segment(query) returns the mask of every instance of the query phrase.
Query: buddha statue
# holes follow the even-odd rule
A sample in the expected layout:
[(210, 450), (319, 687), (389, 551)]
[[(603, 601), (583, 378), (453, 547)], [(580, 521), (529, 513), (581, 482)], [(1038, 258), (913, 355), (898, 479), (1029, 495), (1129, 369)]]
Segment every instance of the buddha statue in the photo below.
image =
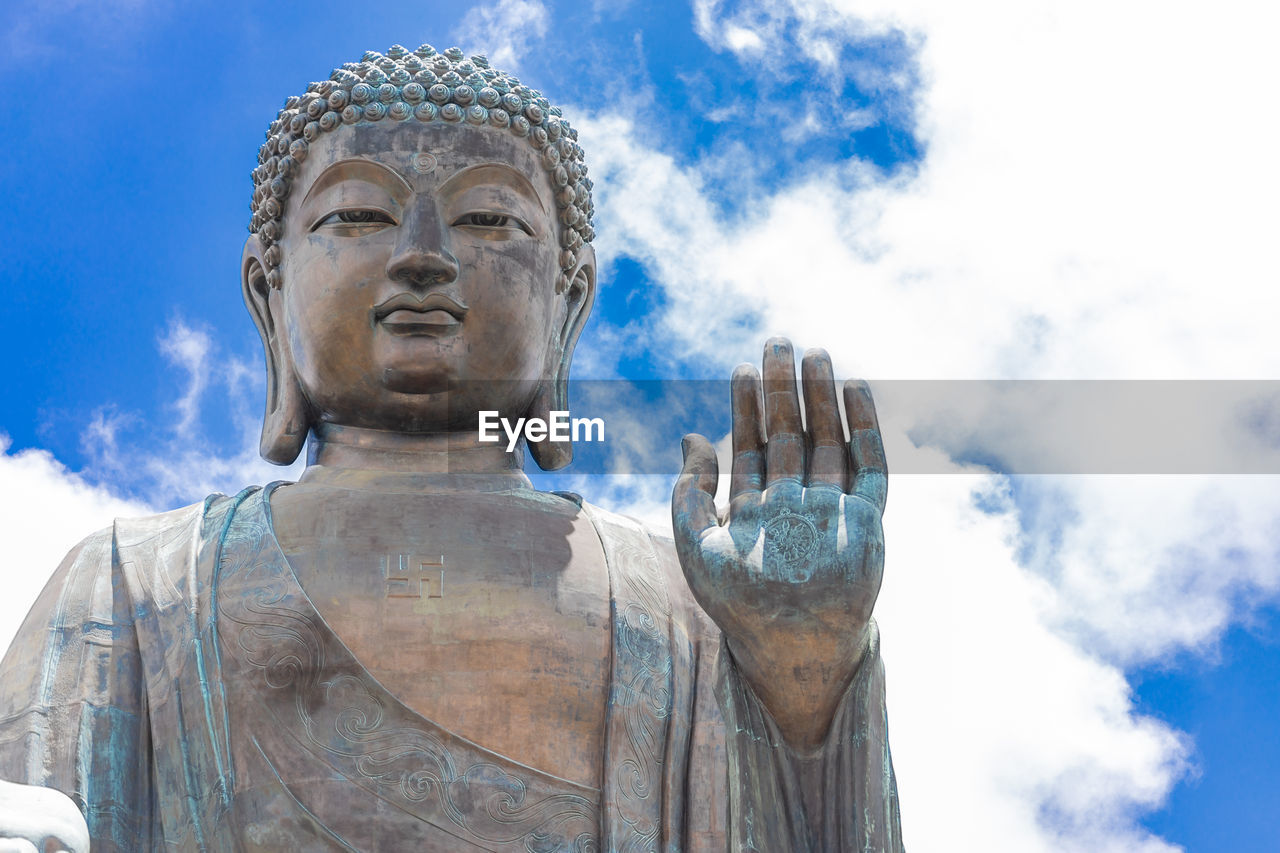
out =
[(48, 583), (0, 667), (0, 834), (18, 849), (120, 851), (901, 851), (874, 606), (881, 580), (886, 469), (873, 405), (865, 383), (846, 383), (842, 416), (829, 357), (818, 349), (803, 356), (799, 396), (792, 348), (781, 338), (765, 344), (762, 373), (744, 365), (732, 376), (733, 468), (727, 512), (716, 510), (717, 457), (705, 437), (689, 435), (672, 499), (674, 542), (571, 495), (535, 491), (523, 470), (524, 450), (545, 470), (570, 462), (572, 445), (534, 434), (518, 449), (479, 440), (477, 413), (539, 418), (564, 409), (572, 354), (596, 294), (591, 185), (577, 132), (543, 96), (476, 56), (424, 47), (367, 54), (286, 102), (258, 155), (242, 293), (263, 340), (269, 374), (261, 453), (285, 465), (307, 448), (308, 467), (297, 483), (275, 483), (148, 518), (119, 520), (76, 546)]

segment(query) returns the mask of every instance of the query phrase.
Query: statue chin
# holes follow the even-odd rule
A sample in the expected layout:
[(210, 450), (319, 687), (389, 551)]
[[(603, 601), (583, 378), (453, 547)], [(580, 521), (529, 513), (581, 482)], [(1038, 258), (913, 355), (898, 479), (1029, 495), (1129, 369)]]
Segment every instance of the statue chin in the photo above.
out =
[(443, 393), (449, 391), (451, 382), (447, 372), (439, 367), (430, 365), (416, 365), (412, 367), (388, 367), (383, 370), (382, 383), (385, 388), (394, 392), (415, 395), (426, 395)]

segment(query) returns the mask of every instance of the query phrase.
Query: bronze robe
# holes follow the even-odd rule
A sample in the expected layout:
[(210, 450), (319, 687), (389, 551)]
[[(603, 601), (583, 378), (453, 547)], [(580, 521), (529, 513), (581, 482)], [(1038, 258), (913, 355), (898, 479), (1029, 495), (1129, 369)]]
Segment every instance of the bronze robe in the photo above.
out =
[(842, 851), (901, 851), (897, 798), (887, 738), (883, 672), (875, 632), (818, 755), (798, 757), (785, 746), (771, 717), (738, 674), (716, 628), (691, 599), (669, 540), (656, 539), (632, 520), (584, 506), (604, 545), (611, 585), (612, 671), (601, 791), (529, 768), (462, 738), (404, 706), (369, 674), (318, 614), (297, 581), (273, 533), (267, 486), (144, 519), (119, 520), (74, 548), (45, 588), (0, 666), (0, 779), (55, 787), (72, 796), (87, 817), (95, 853), (173, 850), (246, 851), (316, 850), (541, 851)]

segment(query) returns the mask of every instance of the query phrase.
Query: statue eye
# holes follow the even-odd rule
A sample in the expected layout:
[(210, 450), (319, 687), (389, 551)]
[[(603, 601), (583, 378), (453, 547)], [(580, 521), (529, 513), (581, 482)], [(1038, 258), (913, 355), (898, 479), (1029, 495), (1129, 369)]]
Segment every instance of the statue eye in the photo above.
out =
[(505, 230), (516, 229), (528, 234), (532, 232), (527, 225), (516, 217), (508, 214), (502, 214), (482, 212), (473, 212), (464, 215), (454, 222), (454, 226), (464, 226), (481, 229)]
[(316, 224), (316, 228), (327, 225), (336, 226), (379, 226), (396, 224), (390, 216), (381, 211), (370, 209), (349, 209), (335, 212), (325, 217)]

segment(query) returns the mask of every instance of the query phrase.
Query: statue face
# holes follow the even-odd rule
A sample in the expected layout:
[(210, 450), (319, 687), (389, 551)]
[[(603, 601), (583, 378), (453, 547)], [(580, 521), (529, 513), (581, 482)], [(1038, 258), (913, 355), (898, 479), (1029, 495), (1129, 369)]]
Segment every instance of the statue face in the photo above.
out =
[(475, 429), (477, 410), (494, 408), (506, 415), (523, 415), (540, 383), (553, 373), (574, 318), (574, 288), (562, 295), (554, 293), (559, 267), (559, 231), (551, 182), (527, 141), (488, 127), (387, 121), (339, 128), (316, 138), (291, 187), (281, 241), (282, 290), (269, 301), (273, 321), (285, 332), (301, 387), (318, 419), (351, 426), (418, 431)]

